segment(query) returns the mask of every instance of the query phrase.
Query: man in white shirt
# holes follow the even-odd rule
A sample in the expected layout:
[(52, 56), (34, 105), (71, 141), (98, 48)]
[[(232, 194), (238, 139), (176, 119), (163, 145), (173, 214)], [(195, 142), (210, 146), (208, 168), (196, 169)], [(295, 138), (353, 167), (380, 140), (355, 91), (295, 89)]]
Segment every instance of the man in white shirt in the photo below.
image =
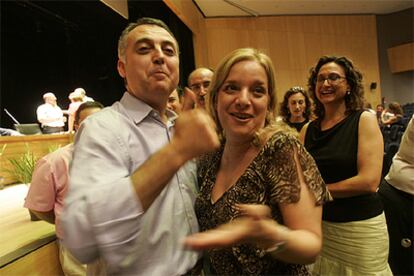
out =
[(57, 104), (57, 98), (53, 93), (49, 92), (43, 95), (43, 99), (45, 103), (39, 106), (36, 111), (37, 115), (37, 119), (41, 124), (43, 133), (46, 134), (56, 133), (63, 132), (66, 119), (63, 114), (62, 110)]
[(199, 260), (200, 254), (183, 248), (182, 241), (185, 237), (198, 231), (198, 225), (193, 206), (197, 190), (195, 165), (191, 160), (195, 157), (218, 148), (219, 142), (212, 119), (201, 108), (181, 113), (179, 118), (167, 108), (168, 97), (178, 84), (179, 72), (178, 43), (168, 27), (160, 20), (149, 18), (140, 18), (137, 22), (129, 24), (121, 35), (118, 45), (118, 72), (124, 80), (126, 91), (120, 101), (88, 118), (82, 125), (76, 137), (73, 162), (70, 171), (70, 183), (62, 219), (65, 236), (64, 243), (74, 256), (86, 264), (100, 257), (105, 260), (109, 274), (126, 275), (181, 275), (190, 272)]
[(402, 138), (398, 151), (393, 158), (391, 166), (388, 173), (380, 184), (378, 192), (383, 201), (390, 241), (389, 259), (388, 260), (393, 273), (396, 275), (413, 275), (413, 230), (414, 222), (413, 224), (414, 180), (414, 115), (409, 122)]

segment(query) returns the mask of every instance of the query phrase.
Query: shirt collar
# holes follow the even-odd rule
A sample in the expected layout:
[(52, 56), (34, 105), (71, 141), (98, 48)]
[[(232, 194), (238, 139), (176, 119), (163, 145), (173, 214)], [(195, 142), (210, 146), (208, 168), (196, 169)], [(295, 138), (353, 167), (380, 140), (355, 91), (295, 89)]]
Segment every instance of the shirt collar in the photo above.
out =
[[(158, 120), (160, 120), (158, 111), (157, 111), (147, 104), (141, 100), (131, 95), (129, 92), (125, 92), (123, 96), (120, 101), (120, 102), (125, 109), (127, 113), (133, 120), (135, 124), (138, 124), (148, 116), (150, 116)], [(170, 110), (166, 109), (167, 118), (170, 123), (175, 121), (177, 117), (176, 113)]]

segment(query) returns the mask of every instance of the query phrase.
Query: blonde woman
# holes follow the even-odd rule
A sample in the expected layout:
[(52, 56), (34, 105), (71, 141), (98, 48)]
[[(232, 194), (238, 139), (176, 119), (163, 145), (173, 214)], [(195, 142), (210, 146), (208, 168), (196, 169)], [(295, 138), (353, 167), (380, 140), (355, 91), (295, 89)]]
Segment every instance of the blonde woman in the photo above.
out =
[(306, 151), (294, 134), (290, 133), (285, 124), (275, 125), (273, 121), (275, 117), (276, 97), (273, 65), (268, 56), (253, 48), (236, 49), (222, 60), (213, 78), (208, 95), (207, 107), (209, 112), (215, 120), (219, 134), (222, 138), (222, 147), (217, 151), (201, 159), (199, 163), (198, 173), (200, 192), (195, 204), (195, 208), (201, 231), (211, 230), (189, 237), (186, 241), (186, 245), (195, 249), (206, 249), (213, 274), (224, 275), (309, 275), (305, 264), (313, 262), (321, 249), (321, 224), (322, 204), (329, 196), (313, 159)]

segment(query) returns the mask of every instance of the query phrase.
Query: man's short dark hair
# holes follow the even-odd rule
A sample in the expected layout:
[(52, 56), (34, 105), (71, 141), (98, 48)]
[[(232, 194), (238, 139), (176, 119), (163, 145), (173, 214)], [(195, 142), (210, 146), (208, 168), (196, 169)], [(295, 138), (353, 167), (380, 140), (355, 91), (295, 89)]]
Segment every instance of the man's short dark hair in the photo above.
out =
[(166, 24), (161, 20), (153, 18), (147, 17), (141, 17), (143, 18), (139, 18), (136, 22), (129, 23), (128, 25), (123, 31), (119, 39), (118, 44), (118, 57), (122, 60), (125, 56), (125, 52), (127, 45), (127, 39), (128, 35), (132, 30), (141, 25), (155, 25), (160, 27), (164, 29), (173, 37), (176, 42), (177, 46), (177, 52), (179, 52), (178, 46), (178, 42), (176, 38), (172, 32)]
[(75, 118), (74, 123), (76, 126), (79, 122), (80, 117), (80, 113), (84, 110), (90, 108), (98, 108), (103, 109), (104, 107), (100, 102), (94, 101), (88, 101), (86, 102), (85, 102), (80, 105), (75, 113)]

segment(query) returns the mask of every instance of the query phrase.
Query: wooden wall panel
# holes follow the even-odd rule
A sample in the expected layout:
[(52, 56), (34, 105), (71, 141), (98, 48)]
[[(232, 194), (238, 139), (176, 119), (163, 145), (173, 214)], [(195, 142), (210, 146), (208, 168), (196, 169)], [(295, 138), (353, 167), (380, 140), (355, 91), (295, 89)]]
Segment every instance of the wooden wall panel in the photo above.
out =
[(389, 66), (390, 64), (390, 69), (392, 73), (395, 73), (414, 70), (414, 43), (409, 43), (405, 44), (394, 47), (387, 49), (388, 58)]
[(290, 58), (288, 54), (289, 52), (289, 46), (286, 42), (288, 38), (287, 32), (269, 32), (269, 43), (268, 47), (270, 48), (270, 57), (272, 58), (274, 65), (276, 71), (276, 67), (277, 68), (281, 70), (286, 70), (290, 69)]
[(302, 16), (301, 19), (303, 22), (303, 32), (306, 34), (315, 34), (315, 33), (319, 34), (321, 29), (320, 17), (318, 16), (305, 16), (307, 17)]
[[(237, 48), (253, 46), (267, 52), (274, 63), (276, 73), (278, 100), (282, 97), (285, 91), (292, 86), (299, 85), (306, 83), (310, 67), (315, 65), (318, 58), (322, 55), (344, 55), (352, 59), (356, 66), (362, 70), (370, 79), (365, 80), (364, 87), (368, 94), (370, 82), (377, 82), (378, 88), (367, 97), (373, 106), (381, 102), (381, 93), (375, 15), (321, 15), (319, 16), (281, 16), (238, 18), (221, 18), (207, 19), (200, 16), (197, 20), (205, 25), (205, 30), (199, 29), (196, 36), (206, 36), (205, 45), (195, 45), (196, 56), (204, 56), (203, 64), (196, 60), (197, 67), (202, 65), (214, 68), (224, 55)], [(182, 7), (186, 4), (191, 5), (187, 0), (168, 0)], [(180, 13), (185, 13), (184, 9), (180, 9)], [(266, 40), (265, 35), (269, 35)]]
[(16, 275), (14, 276), (23, 275), (39, 276), (52, 275), (57, 276), (64, 275), (60, 265), (56, 240), (34, 251), (27, 255), (0, 269), (0, 275), (9, 276)]
[[(239, 18), (205, 19), (208, 48), (213, 49), (209, 54), (209, 65), (214, 68), (220, 59), (231, 50), (249, 45), (261, 49), (268, 54), (274, 62), (276, 74), (278, 99), (282, 98), (284, 92), (292, 86), (301, 85), (306, 85), (310, 69), (321, 55), (344, 55), (352, 59), (356, 66), (361, 69), (364, 74), (369, 76), (364, 85), (366, 91), (370, 93), (367, 98), (374, 106), (381, 101), (380, 86), (373, 92), (369, 92), (369, 83), (375, 82), (380, 85), (375, 20), (375, 16), (330, 16), (281, 16), (257, 18)], [(215, 43), (221, 40), (227, 41), (224, 43)], [(265, 39), (266, 30), (269, 37)]]

